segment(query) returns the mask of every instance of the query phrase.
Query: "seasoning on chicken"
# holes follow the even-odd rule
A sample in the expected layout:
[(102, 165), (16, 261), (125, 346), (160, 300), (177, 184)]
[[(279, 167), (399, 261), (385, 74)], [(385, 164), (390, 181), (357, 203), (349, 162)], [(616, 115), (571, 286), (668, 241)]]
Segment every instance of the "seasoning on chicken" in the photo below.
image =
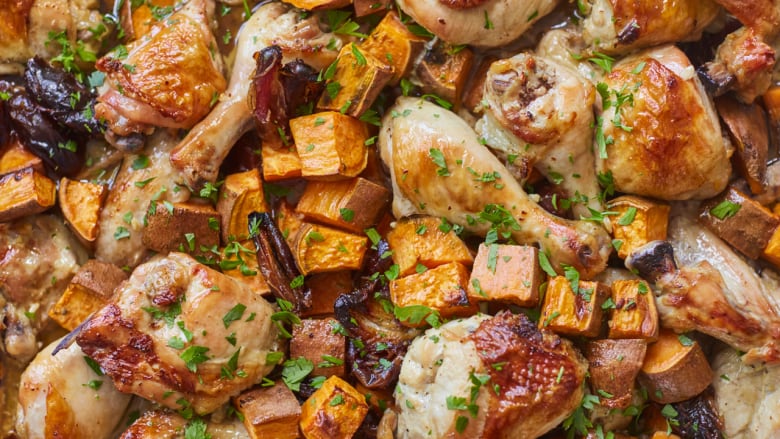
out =
[(397, 438), (438, 437), (503, 438), (536, 438), (555, 427), (578, 406), (583, 395), (583, 385), (588, 364), (568, 340), (561, 339), (546, 329), (539, 330), (525, 315), (501, 312), (494, 317), (480, 315), (448, 323), (437, 329), (431, 329), (413, 342), (404, 360), (395, 397), (399, 409)]
[(16, 432), (29, 439), (38, 439), (58, 437), (71, 438), (107, 439), (112, 437), (113, 430), (122, 419), (122, 414), (130, 401), (131, 395), (119, 392), (109, 380), (104, 377), (101, 370), (86, 358), (79, 346), (74, 344), (55, 355), (51, 354), (58, 342), (54, 342), (39, 353), (23, 373), (20, 385)]
[(165, 20), (157, 23), (147, 35), (125, 46), (120, 46), (97, 61), (96, 67), (107, 75), (95, 108), (96, 118), (106, 120), (109, 129), (107, 139), (116, 143), (118, 138), (139, 133), (149, 134), (155, 126), (190, 129), (211, 110), (212, 103), (226, 87), (221, 56), (212, 50), (217, 44), (210, 27), (214, 3), (204, 0), (192, 0)]
[(266, 361), (267, 353), (281, 349), (277, 330), (270, 318), (274, 310), (264, 299), (233, 279), (196, 262), (192, 257), (181, 253), (172, 253), (166, 257), (156, 258), (138, 267), (127, 281), (115, 291), (115, 300), (105, 307), (84, 325), (76, 340), (86, 354), (95, 360), (121, 391), (137, 394), (172, 409), (179, 410), (191, 407), (198, 414), (210, 413), (239, 393), (257, 382), (276, 365)]
[(560, 186), (570, 198), (587, 197), (587, 201), (573, 203), (574, 213), (578, 216), (590, 216), (588, 208), (602, 210), (598, 197), (599, 188), (595, 170), (595, 159), (592, 152), (593, 122), (593, 105), (596, 93), (595, 88), (575, 70), (553, 59), (527, 53), (522, 53), (510, 58), (494, 62), (487, 73), (483, 103), (488, 109), (477, 125), (477, 131), (490, 147), (498, 150), (505, 156), (512, 156), (514, 165), (527, 169), (533, 166), (555, 184)]
[(400, 8), (422, 26), (446, 42), (453, 44), (469, 44), (485, 47), (498, 47), (517, 39), (537, 21), (552, 11), (558, 2), (554, 0), (537, 0), (529, 1), (507, 0), (400, 0), (398, 4)]
[(426, 101), (412, 98), (401, 98), (387, 111), (379, 138), (382, 159), (389, 168), (394, 192), (393, 208), (396, 218), (418, 213), (440, 216), (473, 232), (485, 235), (491, 227), (523, 244), (539, 243), (555, 266), (566, 264), (576, 268), (584, 278), (590, 278), (604, 270), (611, 248), (607, 234), (600, 226), (588, 221), (569, 221), (553, 216), (534, 203), (494, 155), (478, 141), (477, 134), (461, 119), (451, 112)]
[(689, 60), (680, 50), (672, 46), (664, 46), (639, 53), (618, 63), (597, 87), (602, 99), (602, 112), (598, 115), (594, 147), (597, 157), (597, 170), (602, 173), (612, 172), (615, 190), (669, 200), (701, 199), (711, 197), (723, 190), (731, 173), (727, 144), (722, 135), (719, 121), (710, 98), (706, 94)]

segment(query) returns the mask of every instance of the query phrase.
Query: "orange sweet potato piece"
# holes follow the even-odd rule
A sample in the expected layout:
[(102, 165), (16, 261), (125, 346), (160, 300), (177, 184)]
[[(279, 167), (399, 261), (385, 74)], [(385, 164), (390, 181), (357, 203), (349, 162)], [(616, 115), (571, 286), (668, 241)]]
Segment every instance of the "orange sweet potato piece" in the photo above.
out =
[(6, 222), (29, 215), (43, 212), (55, 204), (56, 196), (56, 188), (55, 183), (43, 174), (30, 167), (23, 169), (0, 177), (0, 222)]
[(496, 301), (512, 303), (524, 307), (535, 307), (539, 300), (539, 286), (542, 281), (542, 272), (538, 263), (538, 249), (529, 246), (493, 244), (489, 245), (481, 244), (474, 263), (468, 288), (469, 298), (475, 301)]
[(260, 174), (257, 168), (244, 172), (228, 175), (220, 189), (216, 207), (220, 217), (222, 242), (229, 242), (231, 237), (236, 240), (244, 240), (248, 238), (248, 215), (252, 212), (267, 212)]
[(307, 185), (296, 208), (297, 212), (304, 214), (306, 219), (320, 222), (347, 230), (356, 233), (361, 233), (366, 229), (376, 224), (390, 201), (391, 193), (384, 187), (359, 177), (353, 179), (330, 182), (311, 181)]
[(639, 379), (642, 384), (647, 388), (649, 398), (663, 404), (677, 402), (689, 399), (701, 393), (712, 381), (713, 372), (698, 342), (684, 336), (680, 336), (669, 330), (664, 329), (660, 331), (658, 339), (654, 344), (649, 344)]
[(450, 225), (441, 219), (430, 216), (416, 216), (410, 218), (399, 220), (394, 228), (387, 233), (387, 240), (393, 253), (393, 260), (399, 267), (401, 277), (417, 271), (418, 264), (431, 269), (450, 262), (458, 262), (466, 266), (471, 266), (474, 259), (464, 242), (457, 236)]
[(612, 298), (615, 308), (609, 323), (609, 338), (639, 339), (654, 340), (658, 337), (659, 326), (658, 315), (652, 290), (644, 280), (616, 280), (611, 286)]
[(424, 47), (426, 40), (413, 34), (401, 21), (395, 11), (389, 11), (366, 39), (360, 44), (360, 48), (394, 70), (389, 84), (394, 85), (407, 75), (414, 62)]
[(602, 317), (602, 304), (610, 294), (610, 288), (603, 283), (592, 281), (579, 281), (577, 294), (573, 291), (570, 281), (563, 276), (557, 276), (550, 279), (546, 292), (539, 322), (540, 327), (545, 327), (561, 334), (576, 336), (597, 337), (601, 329)]
[(297, 232), (292, 249), (299, 269), (304, 275), (334, 271), (351, 270), (359, 269), (362, 265), (368, 239), (364, 236), (344, 232), (328, 227), (304, 223)]
[[(458, 262), (451, 262), (432, 269), (395, 279), (390, 281), (390, 294), (392, 302), (399, 307), (406, 307), (414, 305), (423, 305), (439, 313), (442, 317), (447, 318), (455, 316), (467, 316), (473, 314), (477, 311), (476, 304), (469, 300), (466, 290), (469, 277), (468, 269), (462, 264)], [(409, 326), (417, 326), (408, 322), (401, 322)], [(424, 325), (424, 321), (419, 324)]]
[(295, 118), (290, 121), (290, 126), (295, 143), (297, 152), (301, 162), (301, 176), (312, 179), (336, 180), (357, 176), (366, 167), (367, 159), (367, 147), (365, 143), (368, 138), (368, 130), (365, 124), (357, 119), (333, 110)]

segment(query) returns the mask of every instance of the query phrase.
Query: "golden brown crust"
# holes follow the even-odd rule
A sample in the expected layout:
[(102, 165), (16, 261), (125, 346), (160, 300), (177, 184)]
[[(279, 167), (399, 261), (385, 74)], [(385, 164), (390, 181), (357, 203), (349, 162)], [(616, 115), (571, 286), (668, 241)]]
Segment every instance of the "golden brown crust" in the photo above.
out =
[(540, 330), (523, 314), (515, 315), (507, 311), (501, 312), (491, 319), (484, 320), (476, 331), (470, 336), (483, 363), (490, 365), (504, 363), (501, 368), (489, 367), (491, 383), (500, 386), (499, 397), (491, 397), (484, 430), (482, 437), (512, 437), (534, 437), (547, 431), (570, 413), (580, 402), (587, 364), (580, 354), (569, 342), (544, 329)]
[(718, 13), (717, 5), (710, 0), (666, 0), (662, 1), (654, 0), (609, 0), (613, 8), (613, 19), (619, 45), (624, 49), (628, 47), (648, 47), (658, 44), (698, 38), (701, 31)]

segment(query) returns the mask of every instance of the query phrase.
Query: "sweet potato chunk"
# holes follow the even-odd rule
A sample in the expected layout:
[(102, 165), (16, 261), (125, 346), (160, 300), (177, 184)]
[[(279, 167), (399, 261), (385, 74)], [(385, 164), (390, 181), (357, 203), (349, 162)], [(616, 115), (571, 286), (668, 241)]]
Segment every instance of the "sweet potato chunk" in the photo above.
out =
[(621, 196), (610, 201), (609, 206), (610, 210), (618, 213), (612, 222), (614, 238), (620, 242), (618, 249), (618, 256), (624, 259), (636, 249), (653, 240), (665, 240), (667, 235), (667, 228), (670, 209), (669, 205), (652, 201), (636, 196)]
[(43, 212), (55, 204), (56, 196), (56, 187), (54, 182), (32, 167), (26, 168), (0, 177), (0, 222), (5, 222), (29, 215)]
[(0, 151), (0, 175), (4, 175), (13, 172), (22, 170), (26, 168), (31, 167), (38, 172), (45, 173), (44, 165), (41, 159), (27, 150), (19, 141), (12, 137), (11, 141)]
[(762, 253), (762, 257), (776, 266), (780, 268), (780, 227), (778, 227), (773, 233), (766, 247)]
[(512, 303), (524, 307), (535, 307), (539, 300), (539, 286), (542, 280), (542, 272), (538, 263), (538, 249), (528, 246), (491, 244), (489, 245), (481, 244), (476, 258), (468, 287), (468, 296), (474, 301), (496, 301)]
[(325, 273), (315, 274), (306, 279), (306, 283), (311, 290), (312, 304), (311, 308), (301, 312), (301, 316), (304, 317), (332, 314), (334, 313), (334, 304), (339, 295), (351, 292), (353, 290), (352, 275), (350, 271), (338, 271)]
[(399, 267), (401, 277), (415, 272), (419, 264), (430, 269), (451, 262), (457, 262), (470, 267), (473, 262), (473, 258), (466, 245), (452, 230), (452, 226), (441, 219), (429, 216), (418, 216), (411, 218), (399, 220), (394, 228), (387, 233), (387, 240), (393, 253), (393, 260)]
[(474, 55), (470, 49), (460, 46), (456, 47), (440, 41), (424, 55), (422, 61), (417, 68), (417, 75), (423, 83), (423, 92), (434, 94), (448, 101), (454, 105), (458, 106), (473, 63)]
[(64, 177), (60, 181), (58, 196), (60, 208), (68, 225), (80, 241), (88, 247), (92, 247), (98, 235), (98, 220), (104, 202), (108, 194), (106, 186), (88, 182), (75, 181)]
[(226, 246), (222, 251), (220, 265), (223, 273), (234, 278), (239, 282), (247, 286), (251, 290), (257, 294), (262, 295), (270, 295), (271, 291), (265, 279), (259, 269), (256, 253), (256, 245), (254, 240), (247, 240), (241, 242), (233, 241)]
[(550, 279), (546, 292), (539, 322), (540, 327), (545, 327), (559, 333), (574, 336), (597, 337), (601, 328), (602, 312), (602, 305), (604, 301), (610, 294), (610, 288), (603, 283), (592, 281), (579, 281), (576, 293), (574, 292), (570, 281), (564, 276), (557, 276)]
[(658, 339), (655, 343), (649, 345), (641, 371), (640, 382), (647, 388), (649, 398), (663, 404), (677, 402), (689, 399), (701, 393), (711, 383), (713, 373), (699, 343), (683, 335), (679, 336), (672, 331), (664, 329), (660, 331)]
[(766, 121), (766, 113), (758, 103), (746, 104), (740, 102), (734, 97), (730, 95), (725, 95), (717, 98), (715, 102), (719, 114), (728, 129), (732, 143), (735, 147), (735, 153), (732, 157), (737, 171), (748, 183), (750, 190), (753, 194), (763, 193), (766, 185), (767, 161), (769, 146), (769, 131)]
[(322, 385), (302, 406), (302, 411), (300, 425), (300, 430), (307, 439), (347, 439), (352, 438), (362, 422), (368, 411), (368, 406), (365, 401), (365, 397), (349, 384), (337, 376), (331, 376)]
[[(458, 262), (451, 262), (432, 269), (390, 281), (390, 294), (392, 302), (399, 307), (405, 307), (415, 305), (423, 305), (439, 313), (442, 317), (447, 318), (455, 316), (467, 316), (475, 313), (477, 309), (476, 304), (471, 302), (466, 292), (469, 276), (468, 269), (462, 264)], [(401, 322), (406, 326), (417, 326), (408, 322)], [(419, 325), (425, 325), (422, 321)]]
[(248, 239), (248, 215), (252, 212), (267, 212), (260, 174), (256, 168), (249, 171), (228, 175), (220, 189), (216, 209), (220, 216), (222, 242), (229, 242), (232, 238), (238, 241)]
[(323, 319), (302, 319), (300, 325), (294, 325), (292, 333), (293, 337), (290, 342), (290, 358), (304, 357), (315, 365), (312, 376), (330, 376), (335, 375), (343, 378), (346, 372), (345, 363), (346, 339), (344, 335), (338, 334), (334, 330), (338, 323), (333, 317)]
[(211, 249), (219, 245), (219, 230), (213, 225), (218, 224), (218, 213), (210, 206), (187, 203), (174, 203), (167, 206), (163, 204), (158, 204), (155, 209), (147, 214), (147, 225), (143, 228), (142, 243), (148, 248), (155, 251), (165, 253), (173, 251), (189, 252), (194, 255), (203, 255), (208, 256)]
[(301, 162), (301, 175), (305, 178), (334, 180), (357, 176), (366, 167), (367, 155), (367, 149), (365, 142), (368, 137), (368, 131), (366, 125), (357, 119), (334, 111), (327, 111), (299, 117), (291, 120), (290, 125), (292, 133)]
[(284, 0), (285, 3), (289, 3), (297, 8), (307, 10), (335, 9), (344, 7), (352, 4), (352, 0)]
[(273, 386), (256, 388), (245, 392), (232, 400), (237, 411), (243, 415), (243, 422), (251, 439), (262, 439), (272, 437), (278, 439), (298, 439), (298, 426), (301, 415), (301, 408), (295, 396), (289, 388), (279, 380)]
[(344, 232), (328, 227), (310, 224), (303, 224), (297, 232), (292, 250), (301, 273), (305, 275), (325, 272), (357, 269), (361, 267), (365, 253), (368, 240), (366, 237)]
[(656, 340), (659, 329), (658, 315), (652, 290), (644, 280), (618, 280), (612, 283), (611, 289), (614, 308), (609, 324), (609, 337), (621, 339), (635, 339)]
[(74, 276), (61, 297), (48, 313), (50, 317), (66, 330), (71, 331), (84, 321), (87, 317), (107, 304), (112, 296), (114, 290), (120, 283), (128, 278), (128, 274), (113, 264), (102, 262), (92, 259), (85, 263)]
[(302, 171), (301, 166), (301, 161), (297, 151), (294, 146), (288, 146), (278, 149), (265, 144), (261, 148), (263, 178), (267, 181), (276, 181), (300, 177)]
[(699, 219), (705, 225), (721, 238), (730, 244), (749, 258), (756, 259), (761, 256), (763, 251), (767, 246), (774, 232), (780, 224), (780, 219), (766, 208), (733, 187), (729, 187), (723, 194), (703, 204)]
[(335, 68), (329, 67), (326, 71), (327, 82), (326, 87), (317, 105), (317, 109), (335, 111), (358, 118), (371, 106), (381, 90), (393, 78), (393, 68), (370, 53), (363, 50), (353, 42), (342, 47), (335, 63)]
[(289, 246), (293, 248), (298, 231), (304, 223), (302, 215), (298, 213), (288, 204), (286, 200), (282, 200), (279, 205), (276, 216), (277, 226), (285, 238)]
[(393, 75), (389, 82), (393, 86), (409, 73), (410, 68), (424, 47), (426, 40), (413, 34), (400, 20), (395, 11), (390, 11), (372, 31), (368, 38), (360, 44), (360, 48), (381, 62), (393, 68)]
[(627, 408), (631, 403), (635, 380), (643, 363), (647, 348), (645, 340), (633, 339), (615, 340), (603, 339), (588, 342), (585, 349), (585, 355), (588, 360), (589, 368), (591, 389), (593, 393), (600, 395), (600, 405), (611, 408)]
[(386, 188), (359, 177), (353, 179), (331, 182), (310, 181), (307, 185), (296, 208), (297, 212), (304, 214), (307, 219), (316, 221), (348, 230), (355, 233), (361, 233), (367, 228), (376, 224), (389, 203), (391, 194)]

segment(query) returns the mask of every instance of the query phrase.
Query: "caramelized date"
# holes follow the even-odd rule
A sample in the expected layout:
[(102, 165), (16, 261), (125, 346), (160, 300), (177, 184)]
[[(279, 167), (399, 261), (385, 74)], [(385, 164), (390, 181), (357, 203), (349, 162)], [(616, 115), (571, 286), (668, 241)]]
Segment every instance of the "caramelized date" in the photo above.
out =
[(713, 397), (712, 387), (710, 387), (695, 398), (677, 403), (672, 404), (678, 413), (677, 420), (679, 424), (672, 427), (674, 432), (682, 437), (692, 439), (719, 439), (723, 437), (722, 431), (723, 427), (723, 422), (718, 413)]

